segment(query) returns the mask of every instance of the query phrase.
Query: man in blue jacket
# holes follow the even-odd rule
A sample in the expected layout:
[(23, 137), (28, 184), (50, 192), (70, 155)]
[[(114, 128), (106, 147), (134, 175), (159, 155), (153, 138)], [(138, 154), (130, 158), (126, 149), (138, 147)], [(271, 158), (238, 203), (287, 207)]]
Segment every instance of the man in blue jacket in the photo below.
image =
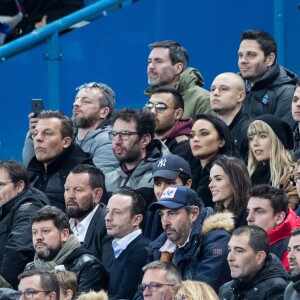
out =
[(205, 220), (207, 214), (207, 210), (201, 206), (201, 201), (197, 195), (197, 193), (186, 186), (173, 185), (167, 188), (159, 201), (151, 204), (149, 208), (151, 210), (159, 209), (161, 220), (164, 231), (150, 246), (153, 251), (153, 259), (156, 260), (172, 261), (176, 266), (180, 272), (183, 280), (194, 280), (203, 281), (209, 284), (217, 291), (221, 285), (230, 279), (230, 274), (226, 258), (227, 254), (227, 247), (230, 236), (227, 230), (231, 231), (233, 228), (233, 222), (232, 215), (224, 213), (211, 216)]

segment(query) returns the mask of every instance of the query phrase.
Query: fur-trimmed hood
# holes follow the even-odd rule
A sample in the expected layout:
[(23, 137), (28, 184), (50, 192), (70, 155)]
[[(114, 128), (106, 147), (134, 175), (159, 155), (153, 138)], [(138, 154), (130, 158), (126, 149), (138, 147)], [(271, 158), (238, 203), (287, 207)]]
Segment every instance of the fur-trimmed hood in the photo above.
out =
[(203, 225), (200, 233), (204, 235), (213, 230), (224, 230), (230, 233), (234, 230), (234, 215), (230, 212), (219, 212), (221, 213), (216, 213), (208, 217), (204, 220)]

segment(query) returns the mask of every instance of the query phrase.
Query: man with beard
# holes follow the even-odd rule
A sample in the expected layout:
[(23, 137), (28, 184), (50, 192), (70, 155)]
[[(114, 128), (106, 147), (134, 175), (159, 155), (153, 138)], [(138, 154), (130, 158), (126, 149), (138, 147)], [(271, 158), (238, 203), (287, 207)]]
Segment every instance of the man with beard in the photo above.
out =
[(277, 46), (275, 40), (266, 32), (258, 30), (247, 30), (242, 33), (241, 41), (238, 53), (238, 64), (241, 75), (245, 81), (246, 89), (246, 97), (243, 104), (243, 111), (253, 119), (262, 114), (272, 114), (287, 122), (292, 128), (294, 124), (291, 112), (291, 104), (295, 85), (297, 81), (297, 76), (290, 71), (276, 64), (277, 50)]
[(180, 156), (188, 161), (191, 156), (191, 151), (189, 143), (189, 136), (194, 121), (191, 118), (181, 119), (184, 112), (184, 102), (182, 97), (179, 92), (174, 89), (168, 88), (158, 88), (153, 91), (149, 100), (145, 106), (154, 115), (155, 121), (155, 138), (160, 140), (167, 146), (171, 153)]
[(173, 262), (177, 268), (181, 275), (183, 280), (194, 280), (206, 282), (212, 286), (216, 292), (222, 284), (230, 280), (230, 273), (226, 258), (227, 254), (227, 247), (230, 236), (230, 232), (234, 229), (233, 215), (230, 213), (220, 213), (207, 217), (208, 213), (207, 209), (201, 205), (201, 201), (196, 192), (186, 186), (172, 185), (165, 189), (159, 201), (152, 203), (149, 207), (150, 211), (158, 210), (161, 217), (161, 221), (164, 232), (155, 240), (150, 245), (153, 252), (153, 260), (159, 260)]
[(175, 41), (167, 40), (165, 41), (156, 42), (149, 45), (151, 51), (148, 58), (148, 65), (147, 70), (148, 82), (151, 86), (145, 90), (145, 94), (149, 96), (152, 94), (153, 89), (159, 87), (172, 88), (177, 90), (181, 95), (185, 103), (184, 118), (190, 117), (196, 120), (199, 115), (205, 113), (211, 113), (211, 109), (209, 99), (209, 92), (203, 88), (204, 84), (203, 77), (197, 69), (188, 67), (189, 60), (189, 56), (185, 48)]
[[(84, 151), (93, 154), (93, 163), (105, 173), (113, 171), (118, 165), (118, 162), (112, 151), (111, 141), (107, 133), (111, 130), (110, 120), (114, 110), (115, 100), (115, 93), (110, 87), (102, 83), (91, 82), (82, 85), (77, 88), (78, 92), (73, 103), (73, 110), (72, 119), (75, 130), (75, 141)], [(34, 112), (29, 115), (30, 122), (29, 124), (30, 130), (26, 137), (22, 155), (24, 164), (27, 165), (34, 154), (31, 136), (39, 119), (38, 117), (34, 116)]]
[(300, 299), (300, 228), (297, 228), (291, 232), (291, 236), (289, 242), (287, 250), (288, 252), (288, 259), (290, 268), (291, 280), (285, 291), (284, 298), (286, 300), (293, 300)]
[(71, 229), (75, 235), (83, 245), (86, 248), (103, 263), (107, 270), (110, 271), (114, 256), (111, 242), (113, 238), (107, 235), (105, 223), (106, 207), (101, 201), (106, 193), (104, 181), (104, 175), (100, 169), (90, 165), (79, 165), (72, 170), (66, 180), (64, 198), (65, 196), (66, 214), (69, 218)]
[[(154, 138), (155, 121), (153, 115), (147, 110), (135, 110), (130, 108), (126, 108), (119, 111), (114, 115), (113, 122), (113, 129), (110, 133), (112, 140), (113, 151), (120, 164), (118, 168), (114, 171), (106, 174), (105, 179), (106, 186), (109, 193), (114, 192), (118, 187), (128, 186), (137, 189), (141, 189), (147, 193), (149, 192), (149, 189), (153, 190), (152, 169), (152, 164), (161, 158), (162, 155), (165, 155), (170, 153), (167, 147), (160, 141)], [(153, 192), (150, 199), (153, 197)]]
[(86, 249), (82, 247), (79, 241), (71, 231), (68, 219), (64, 212), (55, 207), (47, 205), (33, 214), (31, 219), (32, 229), (32, 239), (35, 252), (34, 261), (26, 265), (25, 270), (36, 269), (42, 271), (49, 271), (58, 268), (73, 272), (77, 275), (78, 285), (77, 292), (87, 292), (90, 290), (98, 291), (102, 289), (107, 289), (109, 277), (105, 268), (99, 260), (95, 257)]

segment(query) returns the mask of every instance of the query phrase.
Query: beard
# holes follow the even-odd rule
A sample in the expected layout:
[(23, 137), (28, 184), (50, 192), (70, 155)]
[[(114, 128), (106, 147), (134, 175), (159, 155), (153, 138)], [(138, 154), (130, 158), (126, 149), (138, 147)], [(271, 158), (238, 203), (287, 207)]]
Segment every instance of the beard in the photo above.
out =
[(76, 207), (72, 207), (70, 208), (66, 207), (66, 214), (68, 218), (81, 219), (85, 218), (94, 208), (93, 201), (91, 200), (89, 200), (86, 206), (80, 208), (75, 202), (71, 201), (70, 200), (67, 204), (70, 202), (72, 202), (72, 204), (76, 204)]
[(87, 129), (93, 126), (98, 120), (96, 115), (85, 118), (78, 116), (74, 116), (73, 114), (72, 119), (73, 125), (78, 128)]
[(61, 249), (62, 247), (62, 242), (61, 245), (56, 248), (51, 248), (49, 247), (48, 246), (46, 250), (40, 252), (36, 252), (37, 257), (46, 261), (52, 261), (57, 255)]

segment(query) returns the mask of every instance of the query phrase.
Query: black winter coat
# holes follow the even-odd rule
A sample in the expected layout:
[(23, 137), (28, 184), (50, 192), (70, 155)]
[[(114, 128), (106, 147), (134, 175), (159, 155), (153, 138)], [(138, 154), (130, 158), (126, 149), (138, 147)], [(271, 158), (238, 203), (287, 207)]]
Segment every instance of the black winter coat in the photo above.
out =
[(231, 281), (226, 283), (220, 288), (219, 293), (219, 299), (222, 300), (255, 300), (253, 299), (262, 300), (283, 300), (284, 291), (287, 285), (287, 281), (288, 275), (280, 260), (274, 255), (270, 254), (265, 264), (259, 272), (249, 281), (244, 281), (237, 279)]
[(45, 194), (34, 188), (30, 188), (23, 191), (0, 207), (0, 258), (1, 274), (5, 279), (8, 282), (12, 285), (14, 289), (17, 289), (18, 283), (17, 276), (21, 273), (28, 262), (32, 261), (34, 255), (34, 251), (32, 243), (31, 225), (30, 218), (32, 213), (38, 210), (44, 206), (50, 204), (50, 203)]
[(64, 186), (66, 178), (72, 169), (78, 165), (83, 164), (87, 164), (94, 165), (92, 159), (92, 155), (83, 151), (78, 145), (73, 142), (69, 147), (64, 150), (55, 160), (48, 164), (46, 172), (42, 162), (38, 161), (35, 156), (31, 160), (28, 165), (27, 170), (30, 178), (31, 186), (35, 187), (42, 191), (46, 194), (50, 201), (52, 206), (55, 206), (65, 211), (64, 190)]

